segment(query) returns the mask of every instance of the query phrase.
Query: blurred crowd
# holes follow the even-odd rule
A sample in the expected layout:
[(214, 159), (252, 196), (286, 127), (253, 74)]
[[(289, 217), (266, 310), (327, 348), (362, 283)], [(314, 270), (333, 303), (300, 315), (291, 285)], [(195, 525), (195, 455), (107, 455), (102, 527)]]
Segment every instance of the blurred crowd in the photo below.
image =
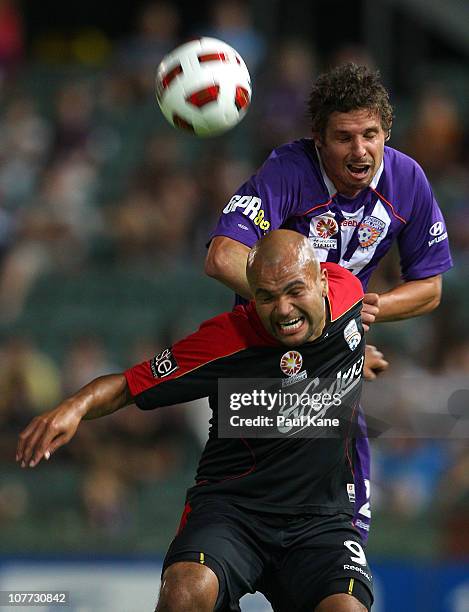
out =
[[(199, 322), (199, 308), (179, 314), (184, 302), (202, 299), (184, 275), (190, 268), (202, 278), (207, 238), (227, 200), (276, 145), (309, 134), (305, 103), (311, 83), (321, 70), (348, 59), (374, 66), (373, 55), (364, 47), (339, 46), (330, 57), (320, 56), (311, 41), (291, 38), (272, 41), (255, 21), (247, 2), (231, 0), (214, 1), (207, 23), (190, 34), (215, 36), (234, 46), (246, 61), (253, 80), (253, 104), (247, 116), (235, 130), (221, 137), (202, 141), (177, 132), (165, 123), (154, 100), (154, 72), (163, 56), (182, 41), (181, 13), (169, 0), (154, 1), (143, 6), (133, 34), (122, 40), (109, 40), (101, 31), (83, 32), (66, 46), (44, 38), (26, 51), (21, 13), (13, 0), (0, 1), (0, 428), (0, 526), (11, 530), (33, 517), (41, 526), (48, 520), (21, 472), (12, 465), (17, 434), (33, 416), (49, 408), (97, 375), (118, 371), (153, 354)], [(466, 315), (469, 254), (469, 129), (466, 121), (469, 97), (456, 94), (465, 88), (430, 72), (411, 93), (391, 90), (396, 116), (391, 145), (414, 157), (424, 167), (446, 218), (456, 268), (445, 275), (443, 303), (435, 313), (422, 319), (377, 326), (371, 337), (391, 360), (391, 376), (417, 375), (421, 381), (469, 375), (469, 320)], [(130, 534), (139, 492), (175, 481), (192, 468), (206, 428), (206, 410), (202, 405), (199, 420), (184, 406), (144, 414), (133, 408), (103, 420), (84, 425), (75, 442), (53, 459), (66, 468), (66, 483), (77, 473), (75, 518), (89, 533)], [(454, 556), (469, 555), (469, 452), (464, 440), (396, 439), (374, 441), (376, 509), (379, 516), (410, 525), (426, 516), (426, 526), (444, 527), (437, 551)], [(127, 334), (108, 343), (108, 327), (118, 315), (121, 294), (112, 292), (137, 277), (130, 290), (134, 296)], [(398, 258), (395, 253), (380, 266), (372, 286), (381, 291), (399, 282)], [(157, 277), (172, 283), (173, 304), (169, 306), (149, 298), (144, 286)], [(82, 327), (78, 310), (99, 311), (102, 291), (108, 291), (103, 326)], [(174, 309), (174, 320), (139, 319), (138, 310), (156, 313), (163, 307)], [(174, 525), (183, 499), (169, 513)], [(72, 284), (76, 291), (68, 301), (64, 289)], [(211, 315), (222, 309), (215, 298)], [(455, 64), (444, 74), (460, 74)], [(211, 283), (203, 285), (209, 301)], [(94, 277), (100, 292), (89, 286)], [(230, 304), (228, 292), (223, 308)]]

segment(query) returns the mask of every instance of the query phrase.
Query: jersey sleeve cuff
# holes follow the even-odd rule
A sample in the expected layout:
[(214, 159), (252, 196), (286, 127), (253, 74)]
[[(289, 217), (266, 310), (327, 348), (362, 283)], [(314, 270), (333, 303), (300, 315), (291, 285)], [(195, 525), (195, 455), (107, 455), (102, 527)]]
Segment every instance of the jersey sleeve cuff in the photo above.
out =
[(402, 277), (405, 281), (420, 280), (441, 274), (451, 269), (454, 265), (452, 261), (453, 260), (449, 260), (437, 267), (415, 270), (414, 272), (410, 270), (402, 274)]
[(132, 367), (124, 372), (125, 377), (132, 396), (135, 399), (139, 392), (137, 386)]
[(250, 249), (254, 246), (259, 239), (260, 241), (260, 237), (255, 236), (253, 240), (248, 240), (249, 236), (245, 240), (238, 237), (234, 237), (228, 234), (221, 231), (217, 231), (216, 233), (212, 234), (206, 244), (207, 249), (210, 245), (211, 241), (218, 236), (222, 237), (226, 237), (238, 242), (246, 246)]

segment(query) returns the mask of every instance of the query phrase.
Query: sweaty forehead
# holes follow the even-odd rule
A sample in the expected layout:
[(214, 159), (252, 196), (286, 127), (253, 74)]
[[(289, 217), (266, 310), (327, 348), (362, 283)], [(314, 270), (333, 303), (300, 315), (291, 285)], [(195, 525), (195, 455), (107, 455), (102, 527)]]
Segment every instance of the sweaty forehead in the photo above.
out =
[(328, 123), (328, 130), (335, 131), (362, 131), (373, 128), (380, 128), (381, 126), (380, 117), (377, 111), (370, 109), (360, 109), (344, 113), (338, 112), (334, 112), (330, 115)]
[(289, 258), (288, 260), (284, 259), (278, 262), (259, 262), (252, 271), (252, 276), (251, 281), (256, 289), (276, 290), (277, 291), (295, 282), (306, 283), (311, 276), (312, 268), (303, 262)]

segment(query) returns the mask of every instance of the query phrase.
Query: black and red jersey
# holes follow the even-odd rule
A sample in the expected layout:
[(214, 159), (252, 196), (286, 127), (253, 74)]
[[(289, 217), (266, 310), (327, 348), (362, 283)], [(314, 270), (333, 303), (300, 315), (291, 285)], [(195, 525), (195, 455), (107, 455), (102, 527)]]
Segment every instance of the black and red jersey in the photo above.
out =
[[(153, 358), (127, 370), (125, 375), (136, 405), (145, 410), (192, 400), (208, 396), (213, 413), (208, 439), (200, 460), (196, 476), (196, 485), (188, 490), (188, 500), (201, 496), (222, 496), (238, 505), (260, 511), (290, 514), (308, 513), (317, 514), (353, 513), (353, 472), (354, 440), (346, 435), (329, 438), (218, 438), (218, 412), (224, 407), (218, 405), (218, 378), (288, 378), (282, 360), (291, 349), (273, 338), (263, 326), (252, 302), (207, 321), (195, 332)], [(321, 336), (312, 342), (307, 342), (295, 348), (302, 358), (301, 366), (309, 378), (334, 379), (351, 377), (356, 378), (349, 419), (353, 420), (359, 397), (365, 345), (360, 313), (363, 294), (361, 283), (353, 275), (336, 264), (324, 263), (322, 267), (328, 271), (329, 293), (326, 301), (329, 317)]]

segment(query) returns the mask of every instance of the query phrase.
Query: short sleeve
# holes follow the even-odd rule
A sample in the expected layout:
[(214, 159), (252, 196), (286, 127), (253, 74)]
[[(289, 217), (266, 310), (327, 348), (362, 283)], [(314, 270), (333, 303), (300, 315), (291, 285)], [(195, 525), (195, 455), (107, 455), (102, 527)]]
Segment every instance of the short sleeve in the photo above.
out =
[(298, 201), (297, 184), (295, 177), (295, 165), (281, 157), (269, 157), (259, 171), (240, 187), (223, 209), (217, 224), (211, 235), (210, 240), (217, 236), (225, 236), (231, 238), (251, 247), (263, 236), (270, 231), (279, 228), (292, 213), (295, 205)]
[(452, 261), (449, 247), (448, 236), (443, 216), (426, 177), (421, 168), (417, 166), (415, 178), (416, 183), (413, 208), (405, 227), (399, 235), (398, 242), (401, 261), (402, 278), (407, 281), (421, 279), (440, 274), (446, 271), (452, 267)]
[(148, 409), (181, 403), (208, 396), (216, 391), (218, 378), (228, 376), (230, 357), (242, 351), (246, 345), (246, 334), (239, 332), (235, 313), (225, 313), (203, 323), (196, 332), (175, 343), (172, 347), (167, 348), (151, 359), (136, 365), (124, 372), (128, 386), (137, 406), (142, 409)]

